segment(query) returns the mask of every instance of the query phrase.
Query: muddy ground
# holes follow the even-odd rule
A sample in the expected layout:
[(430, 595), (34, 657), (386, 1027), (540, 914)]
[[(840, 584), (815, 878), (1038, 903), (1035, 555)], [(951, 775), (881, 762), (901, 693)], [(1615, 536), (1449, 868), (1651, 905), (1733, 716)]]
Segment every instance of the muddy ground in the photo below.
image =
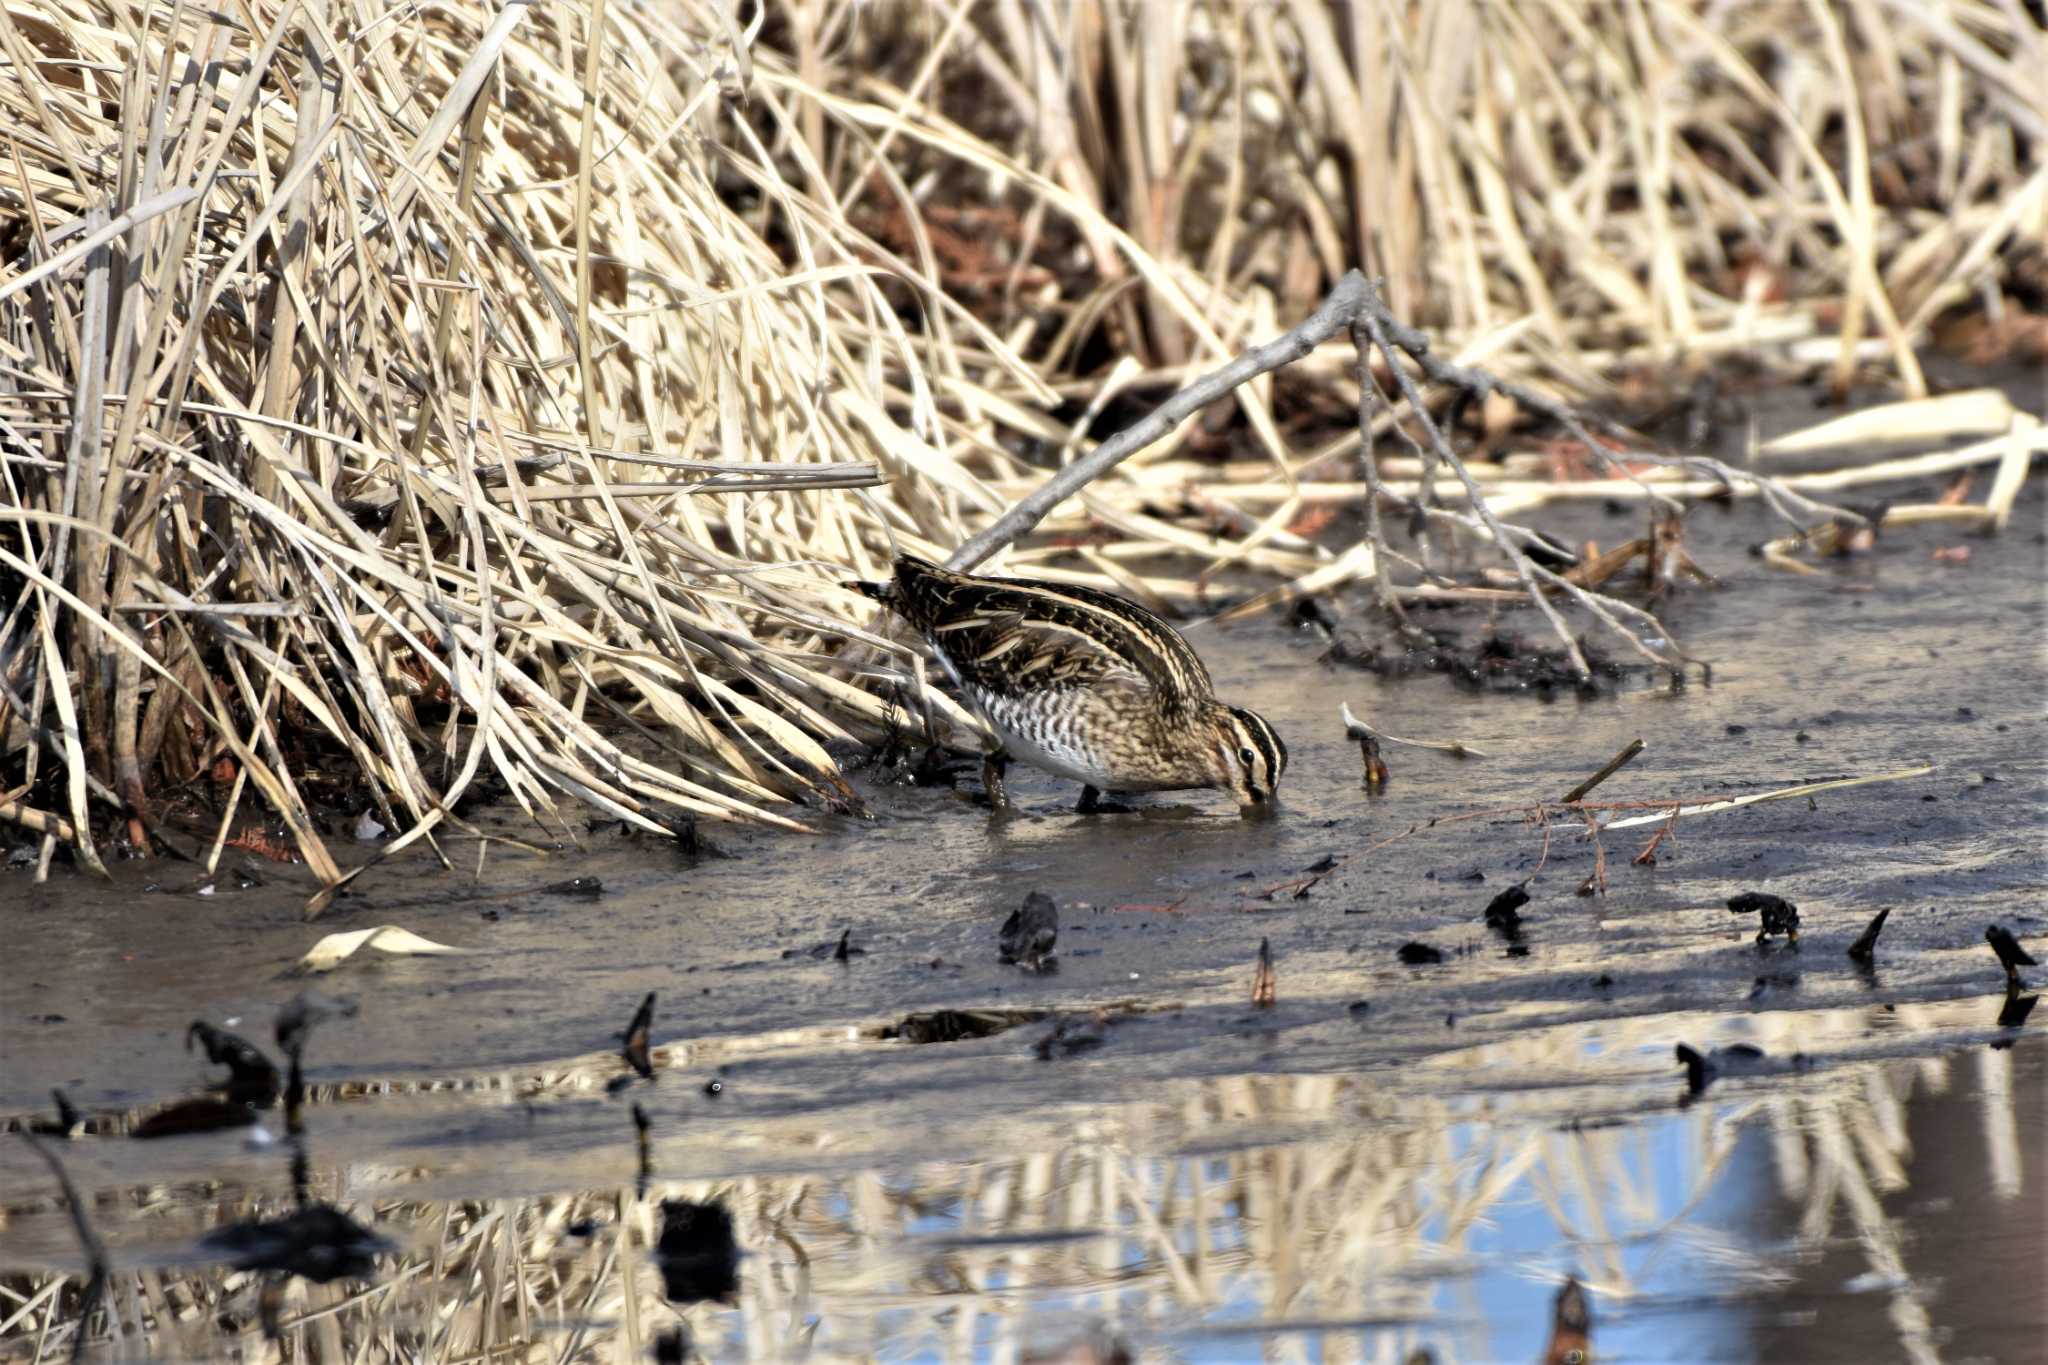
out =
[[(680, 1320), (712, 1358), (1028, 1358), (1092, 1324), (1149, 1358), (1394, 1358), (1425, 1344), (1449, 1360), (1536, 1359), (1559, 1278), (1588, 1283), (1603, 1359), (2016, 1359), (2040, 1340), (2048, 1048), (2000, 1024), (2002, 975), (1981, 934), (1995, 920), (2043, 947), (2048, 764), (2043, 701), (2043, 503), (2037, 480), (2002, 538), (1912, 527), (1806, 578), (1769, 569), (1747, 549), (1775, 531), (1755, 504), (1694, 512), (1688, 543), (1723, 587), (1683, 592), (1663, 616), (1713, 675), (1678, 690), (1639, 678), (1586, 697), (1472, 691), (1434, 674), (1394, 680), (1326, 661), (1328, 635), (1281, 619), (1189, 630), (1225, 697), (1263, 711), (1293, 751), (1278, 818), (1243, 821), (1220, 796), (1138, 798), (1133, 814), (1076, 817), (1066, 784), (1013, 769), (1014, 817), (991, 819), (974, 791), (864, 782), (874, 821), (839, 820), (818, 838), (708, 829), (727, 856), (695, 857), (579, 822), (552, 858), (456, 841), (451, 874), (417, 860), (374, 869), (315, 926), (294, 870), (263, 864), (200, 895), (183, 865), (128, 863), (112, 884), (0, 876), (0, 928), (10, 945), (0, 1026), (0, 1117), (46, 1113), (52, 1085), (90, 1115), (132, 1115), (201, 1087), (215, 1072), (181, 1046), (191, 1020), (232, 1021), (265, 1046), (276, 1007), (307, 984), (284, 974), (321, 933), (395, 923), (468, 953), (351, 963), (317, 983), (360, 1009), (321, 1027), (308, 1053), (314, 1187), (384, 1226), (416, 1268), (451, 1227), (495, 1208), (523, 1239), (563, 1208), (603, 1207), (588, 1238), (527, 1246), (533, 1264), (600, 1262), (637, 1290), (525, 1308), (490, 1331), (634, 1359)], [(190, 1242), (231, 1210), (284, 1207), (285, 1160), (217, 1134), (155, 1143), (88, 1137), (61, 1146), (118, 1266), (179, 1266), (239, 1303)], [(618, 1192), (635, 1177), (631, 1102), (648, 1114), (653, 1188), (727, 1200), (746, 1256), (736, 1305), (661, 1306), (644, 1256), (654, 1215)], [(1647, 748), (1597, 793), (1610, 801), (1722, 797), (1932, 764), (1932, 774), (1685, 820), (1638, 866), (1654, 828), (1605, 836), (1606, 894), (1579, 895), (1596, 862), (1584, 831), (1517, 813), (1572, 786), (1637, 736)], [(34, 1153), (0, 1142), (0, 1276), (16, 1289), (79, 1263), (76, 1239)], [(1032, 975), (997, 960), (997, 926), (1033, 890), (1059, 904), (1058, 971)], [(1463, 741), (1483, 759), (1390, 747), (1391, 782), (1372, 794), (1337, 715), (1343, 702), (1388, 734)], [(992, 1036), (921, 1046), (882, 1033), (918, 1011), (1044, 1011)], [(1673, 1045), (1761, 1044), (1773, 1067), (1687, 1097)], [(1724, 900), (1754, 888), (1798, 903), (1800, 943), (1762, 949)], [(611, 1095), (618, 1030), (650, 990), (657, 1079)], [(1638, 512), (1585, 506), (1535, 519), (1568, 542), (1636, 535)], [(181, 1349), (261, 1357), (245, 1303)], [(1520, 946), (1485, 926), (1485, 907), (1525, 883)], [(1264, 938), (1276, 963), (1277, 1006), (1252, 1008), (1253, 960)], [(1893, 910), (1869, 972), (1843, 951), (1882, 907)], [(1475, 638), (1487, 619), (1469, 609), (1422, 618)], [(602, 881), (595, 900), (538, 889), (576, 875)], [(412, 1300), (436, 1279), (415, 1269), (379, 1312)], [(1369, 629), (1363, 600), (1338, 600), (1339, 630)], [(487, 828), (555, 843), (509, 812)], [(1545, 644), (1531, 612), (1494, 624)], [(1411, 967), (1396, 952), (1419, 941), (1445, 960)], [(34, 1345), (0, 1327), (0, 1359)], [(1876, 491), (1932, 502), (1937, 485)]]

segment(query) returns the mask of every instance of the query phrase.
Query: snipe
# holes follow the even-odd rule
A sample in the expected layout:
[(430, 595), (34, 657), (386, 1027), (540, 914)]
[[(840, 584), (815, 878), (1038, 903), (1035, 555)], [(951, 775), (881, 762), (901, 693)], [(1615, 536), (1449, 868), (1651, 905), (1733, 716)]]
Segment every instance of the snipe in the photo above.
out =
[(1287, 749), (1269, 724), (1255, 713), (1214, 699), (1210, 677), (1196, 653), (1171, 626), (1147, 610), (1104, 591), (1034, 580), (988, 578), (949, 571), (922, 559), (902, 556), (889, 583), (855, 582), (847, 585), (894, 610), (924, 634), (954, 682), (1001, 740), (1002, 748), (985, 757), (984, 778), (992, 805), (1006, 805), (1001, 774), (1012, 757), (1084, 785), (1078, 810), (1093, 813), (1102, 793), (1218, 788), (1230, 791), (1246, 812), (1270, 804), (1287, 762)]

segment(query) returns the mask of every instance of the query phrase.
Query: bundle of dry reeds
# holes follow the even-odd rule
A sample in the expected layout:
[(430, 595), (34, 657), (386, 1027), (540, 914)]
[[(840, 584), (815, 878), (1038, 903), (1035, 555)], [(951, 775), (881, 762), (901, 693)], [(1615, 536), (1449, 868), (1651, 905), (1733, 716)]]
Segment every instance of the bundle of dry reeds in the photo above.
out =
[(1914, 350), (1943, 311), (1976, 301), (1991, 319), (2034, 330), (2048, 287), (2048, 171), (2039, 152), (2048, 124), (2038, 73), (2048, 64), (2040, 7), (1980, 0), (1937, 5), (1779, 0), (1755, 3), (1430, 0), (1400, 5), (1219, 1), (992, 0), (893, 7), (840, 35), (791, 23), (800, 73), (856, 97), (832, 104), (918, 149), (902, 173), (922, 188), (933, 247), (951, 247), (954, 283), (998, 294), (1009, 315), (1052, 306), (1070, 320), (1050, 354), (1064, 360), (1107, 317), (1115, 345), (1149, 364), (1176, 366), (1301, 318), (1350, 267), (1384, 278), (1393, 311), (1522, 369), (1589, 390), (1623, 364), (1656, 366), (1828, 332), (1841, 381), (1868, 337), (1911, 395), (1924, 387)]
[[(0, 166), (0, 571), (9, 586), (0, 623), (0, 712), (9, 724), (0, 813), (94, 865), (108, 810), (146, 825), (168, 791), (213, 774), (226, 785), (213, 858), (252, 786), (324, 881), (340, 876), (308, 806), (372, 802), (386, 827), (426, 834), (486, 775), (537, 814), (563, 794), (648, 829), (679, 812), (793, 823), (773, 809), (793, 797), (844, 795), (822, 743), (887, 707), (834, 673), (822, 644), (849, 633), (821, 586), (892, 536), (930, 550), (958, 538), (962, 512), (997, 506), (969, 465), (935, 448), (936, 412), (980, 401), (935, 321), (917, 337), (765, 130), (779, 99), (715, 4), (396, 9), (277, 0), (216, 11), (72, 0), (0, 12), (6, 164)], [(1036, 398), (1037, 382), (988, 338), (1000, 389)]]
[[(1592, 393), (1621, 369), (1834, 331), (1839, 381), (1873, 339), (1908, 392), (1920, 387), (1913, 348), (1957, 301), (2009, 322), (2039, 303), (2048, 173), (2041, 165), (2043, 40), (2017, 4), (1516, 5), (1445, 0), (1400, 7), (989, 0), (984, 5), (809, 3), (758, 8), (742, 27), (720, 0), (596, 0), (586, 8), (240, 0), (225, 11), (114, 0), (27, 0), (0, 13), (0, 814), (95, 868), (99, 836), (124, 820), (138, 845), (182, 790), (213, 780), (210, 865), (254, 794), (323, 881), (339, 878), (316, 812), (368, 807), (408, 844), (487, 787), (546, 817), (561, 796), (650, 830), (683, 813), (797, 824), (779, 807), (848, 800), (825, 745), (884, 733), (897, 709), (859, 684), (894, 668), (840, 577), (873, 571), (892, 545), (940, 555), (1089, 440), (1110, 402), (1174, 384), (1294, 320), (1352, 263), (1385, 274), (1393, 307), (1484, 359), (1552, 387)], [(1335, 349), (1234, 395), (1245, 436), (1194, 421), (1144, 454), (1147, 466), (1242, 443), (1271, 463), (1278, 499), (1199, 495), (1163, 516), (1134, 478), (1069, 503), (1093, 541), (1063, 573), (1148, 595), (1162, 553), (1334, 584), (1371, 561), (1333, 557), (1300, 523), (1307, 462), (1356, 448), (1357, 381)]]

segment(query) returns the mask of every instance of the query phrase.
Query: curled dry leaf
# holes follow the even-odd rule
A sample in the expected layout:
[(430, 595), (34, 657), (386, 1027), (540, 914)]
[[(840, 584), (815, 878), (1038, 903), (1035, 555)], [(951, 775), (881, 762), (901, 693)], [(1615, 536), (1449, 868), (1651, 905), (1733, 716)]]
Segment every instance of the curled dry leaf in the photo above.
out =
[(367, 929), (334, 933), (321, 938), (297, 963), (295, 969), (299, 974), (314, 974), (333, 970), (359, 951), (370, 948), (397, 955), (426, 954), (462, 954), (474, 951), (432, 941), (396, 925), (383, 925)]

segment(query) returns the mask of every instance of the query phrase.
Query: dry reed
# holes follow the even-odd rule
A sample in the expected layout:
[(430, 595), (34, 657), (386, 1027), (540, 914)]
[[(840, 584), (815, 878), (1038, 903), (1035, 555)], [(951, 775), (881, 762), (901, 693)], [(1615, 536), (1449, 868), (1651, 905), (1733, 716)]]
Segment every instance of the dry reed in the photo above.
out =
[[(850, 633), (820, 582), (891, 536), (932, 548), (956, 535), (960, 506), (994, 499), (928, 441), (936, 406), (964, 403), (946, 367), (917, 355), (869, 266), (821, 226), (744, 117), (745, 39), (716, 22), (717, 7), (612, 7), (594, 45), (578, 11), (460, 7), (384, 14), (284, 0), (223, 13), (76, 2), (0, 18), (10, 166), (0, 168), (9, 256), (0, 344), (0, 562), (18, 589), (4, 617), (11, 815), (97, 866), (95, 804), (147, 825), (165, 791), (215, 771), (230, 785), (210, 856), (216, 858), (244, 793), (261, 797), (324, 883), (340, 878), (306, 793), (368, 804), (409, 843), (448, 819), (483, 775), (538, 817), (563, 797), (652, 830), (680, 812), (796, 825), (778, 806), (851, 799), (823, 745), (887, 709), (836, 673), (831, 649)], [(906, 494), (850, 498), (887, 468)], [(757, 197), (774, 222), (752, 221), (734, 205)], [(22, 801), (42, 792), (66, 819)]]

